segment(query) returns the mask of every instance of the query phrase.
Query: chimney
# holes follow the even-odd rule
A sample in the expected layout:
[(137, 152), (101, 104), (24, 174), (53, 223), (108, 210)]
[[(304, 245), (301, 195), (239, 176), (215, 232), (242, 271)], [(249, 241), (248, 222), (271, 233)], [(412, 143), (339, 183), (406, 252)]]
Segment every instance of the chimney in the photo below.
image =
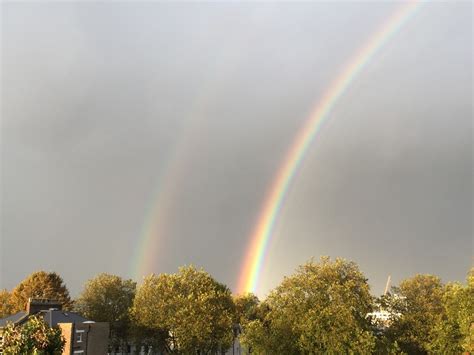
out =
[(47, 299), (45, 299), (29, 298), (28, 301), (26, 310), (28, 315), (32, 315), (42, 311), (53, 309), (61, 310), (62, 309), (62, 305), (59, 301)]

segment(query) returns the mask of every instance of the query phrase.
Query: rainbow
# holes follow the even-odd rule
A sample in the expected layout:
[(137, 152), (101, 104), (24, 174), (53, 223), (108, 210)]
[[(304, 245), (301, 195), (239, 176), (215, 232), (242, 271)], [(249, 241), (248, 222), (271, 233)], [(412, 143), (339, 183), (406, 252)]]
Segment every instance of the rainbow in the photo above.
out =
[(131, 277), (137, 280), (150, 273), (156, 269), (156, 263), (160, 255), (160, 250), (163, 249), (164, 237), (167, 231), (167, 222), (174, 206), (173, 202), (179, 194), (178, 188), (182, 181), (186, 176), (185, 172), (190, 158), (189, 152), (196, 141), (195, 131), (204, 123), (202, 121), (205, 116), (205, 108), (209, 101), (213, 96), (213, 88), (216, 84), (216, 78), (211, 78), (201, 90), (195, 96), (187, 114), (185, 127), (181, 133), (180, 137), (172, 152), (171, 156), (166, 162), (164, 172), (158, 179), (158, 183), (153, 192), (152, 197), (132, 258), (131, 257), (129, 272)]
[(305, 123), (294, 140), (284, 159), (268, 192), (256, 225), (250, 237), (250, 241), (240, 274), (237, 293), (256, 292), (260, 276), (272, 236), (276, 221), (280, 213), (285, 197), (288, 193), (289, 188), (313, 141), (327, 119), (331, 110), (350, 85), (374, 55), (406, 22), (419, 8), (421, 3), (417, 1), (410, 1), (402, 5), (382, 26), (356, 53), (331, 84), (323, 96), (315, 106)]
[[(188, 153), (194, 150), (200, 136), (195, 134), (206, 124), (208, 107), (217, 100), (222, 87), (235, 73), (239, 63), (245, 58), (245, 51), (242, 47), (253, 35), (252, 26), (244, 26), (242, 30), (239, 26), (231, 34), (227, 41), (222, 44), (218, 55), (215, 59), (213, 75), (206, 78), (201, 87), (197, 90), (185, 116), (186, 123), (176, 143), (170, 156), (165, 163), (163, 172), (159, 177), (157, 184), (151, 194), (151, 198), (146, 207), (146, 214), (136, 241), (129, 266), (129, 276), (137, 280), (157, 269), (158, 261), (166, 257), (164, 253), (166, 240), (166, 234), (168, 234), (168, 220), (172, 215), (175, 201), (180, 192), (179, 190), (182, 180), (187, 177), (187, 169), (192, 155)], [(253, 11), (248, 19), (249, 23), (254, 23), (258, 14)]]

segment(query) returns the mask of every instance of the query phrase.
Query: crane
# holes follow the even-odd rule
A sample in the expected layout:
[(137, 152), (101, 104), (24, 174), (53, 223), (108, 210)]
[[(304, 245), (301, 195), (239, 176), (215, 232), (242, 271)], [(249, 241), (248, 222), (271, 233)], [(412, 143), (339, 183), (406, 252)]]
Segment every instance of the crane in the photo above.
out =
[(386, 296), (389, 290), (391, 279), (391, 275), (389, 275), (387, 280), (384, 292), (384, 296)]

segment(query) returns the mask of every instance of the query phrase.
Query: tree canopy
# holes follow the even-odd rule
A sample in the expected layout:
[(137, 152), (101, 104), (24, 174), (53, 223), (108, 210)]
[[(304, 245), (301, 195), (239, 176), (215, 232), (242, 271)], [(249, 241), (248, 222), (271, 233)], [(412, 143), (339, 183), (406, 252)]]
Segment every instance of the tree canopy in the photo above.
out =
[(11, 303), (11, 294), (5, 289), (1, 290), (0, 291), (0, 318), (2, 318), (11, 315), (13, 312), (13, 307)]
[(180, 353), (194, 353), (198, 351), (203, 354), (212, 353), (230, 348), (233, 338), (233, 329), (234, 309), (230, 290), (225, 286), (217, 282), (205, 271), (190, 266), (179, 269), (178, 273), (172, 274), (151, 275), (145, 279), (143, 285), (138, 289), (135, 299), (132, 314), (138, 324), (166, 334), (166, 346), (169, 351)]
[(446, 285), (443, 296), (443, 311), (438, 322), (431, 331), (431, 336), (432, 340), (429, 348), (431, 352), (438, 353), (474, 353), (474, 268), (471, 268), (467, 278), (466, 286), (460, 283), (450, 283)]
[(264, 354), (277, 353), (299, 354), (320, 352), (327, 353), (371, 352), (375, 345), (375, 340), (370, 331), (370, 324), (365, 315), (371, 310), (372, 299), (367, 281), (355, 263), (340, 259), (333, 261), (324, 256), (318, 263), (311, 261), (299, 267), (295, 274), (285, 278), (281, 284), (276, 288), (260, 306), (262, 318), (249, 322), (243, 333), (243, 342), (255, 352)]
[(65, 340), (59, 328), (51, 328), (40, 316), (31, 316), (25, 324), (21, 325), (8, 324), (3, 331), (3, 352), (6, 354), (25, 354), (48, 355), (57, 355), (61, 354), (65, 344)]
[(68, 310), (72, 308), (72, 302), (67, 288), (62, 278), (57, 273), (53, 272), (38, 271), (31, 274), (13, 289), (11, 293), (10, 302), (13, 312), (25, 311), (26, 307), (29, 298), (43, 298), (55, 300), (61, 302), (63, 309)]
[(413, 277), (403, 280), (398, 287), (391, 288), (397, 296), (398, 301), (394, 304), (393, 310), (400, 315), (395, 317), (387, 333), (392, 340), (396, 340), (403, 351), (412, 354), (421, 354), (426, 353), (432, 340), (431, 331), (440, 320), (443, 310), (443, 286), (440, 279), (436, 276), (418, 274)]
[(136, 282), (129, 280), (125, 280), (118, 276), (102, 273), (87, 282), (82, 292), (75, 302), (75, 310), (92, 320), (100, 322), (109, 322), (112, 342), (113, 346), (119, 346), (130, 337), (130, 319), (129, 312), (135, 296), (136, 286)]
[(236, 313), (236, 318), (235, 322), (242, 325), (258, 318), (258, 307), (260, 302), (257, 296), (251, 293), (241, 295), (236, 295), (234, 298), (234, 302)]
[[(311, 260), (298, 268), (294, 274), (286, 278), (261, 302), (254, 294), (232, 295), (228, 288), (215, 280), (206, 272), (190, 266), (181, 268), (174, 274), (149, 275), (138, 289), (134, 281), (103, 273), (88, 281), (73, 308), (92, 320), (108, 322), (111, 330), (109, 344), (114, 347), (134, 344), (146, 351), (185, 354), (214, 354), (229, 349), (236, 336), (240, 336), (240, 342), (254, 354), (372, 353), (381, 354), (445, 354), (474, 353), (474, 267), (468, 274), (466, 283), (454, 282), (444, 285), (438, 276), (418, 274), (402, 281), (387, 294), (376, 299), (370, 295), (367, 280), (354, 262), (324, 257), (317, 262)], [(70, 309), (72, 302), (64, 282), (57, 273), (40, 271), (30, 275), (11, 291), (0, 289), (0, 315), (4, 317), (24, 308), (29, 297), (54, 299), (63, 303), (66, 309)], [(6, 326), (6, 353), (56, 354), (63, 341), (57, 329), (49, 328), (40, 318), (34, 317), (21, 326)], [(379, 322), (372, 322), (378, 313), (370, 313), (375, 309), (390, 315), (390, 319), (379, 318)]]

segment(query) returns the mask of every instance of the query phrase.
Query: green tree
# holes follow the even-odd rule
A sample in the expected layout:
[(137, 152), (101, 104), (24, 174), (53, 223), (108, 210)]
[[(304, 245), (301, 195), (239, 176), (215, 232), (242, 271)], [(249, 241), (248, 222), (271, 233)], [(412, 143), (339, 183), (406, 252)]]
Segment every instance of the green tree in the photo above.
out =
[(61, 302), (63, 309), (68, 310), (72, 308), (72, 302), (70, 298), (69, 293), (63, 280), (57, 273), (53, 272), (38, 271), (33, 273), (30, 275), (12, 290), (10, 301), (14, 312), (24, 311), (26, 307), (29, 298), (43, 298), (52, 299)]
[(474, 329), (472, 325), (474, 321), (474, 268), (471, 269), (468, 275), (466, 286), (459, 283), (451, 283), (446, 285), (443, 296), (443, 305), (444, 309), (441, 318), (432, 331), (431, 342), (429, 349), (435, 353), (439, 353), (452, 354), (465, 352), (470, 353), (474, 353)]
[(402, 281), (399, 286), (392, 288), (396, 302), (392, 306), (394, 313), (400, 315), (395, 317), (387, 331), (388, 338), (397, 342), (402, 351), (411, 354), (427, 354), (433, 339), (433, 331), (444, 315), (443, 298), (444, 288), (438, 276), (418, 274), (413, 277)]
[(144, 326), (166, 335), (166, 347), (169, 352), (196, 354), (197, 351), (202, 354), (213, 353), (228, 349), (231, 345), (233, 338), (234, 307), (230, 291), (226, 286), (217, 282), (205, 271), (190, 266), (181, 268), (178, 273), (154, 275), (147, 277), (137, 292), (135, 299), (132, 313), (134, 318), (139, 325)]
[(235, 313), (234, 326), (234, 341), (238, 338), (244, 328), (252, 321), (258, 319), (259, 315), (259, 308), (260, 302), (257, 296), (251, 293), (242, 294), (234, 296)]
[(386, 311), (391, 317), (387, 320), (381, 320), (373, 316), (370, 318), (373, 328), (373, 333), (376, 337), (376, 348), (374, 353), (379, 354), (398, 354), (402, 353), (400, 348), (395, 340), (387, 336), (387, 332), (392, 322), (399, 316), (397, 310), (404, 304), (404, 300), (401, 298), (389, 292), (379, 297), (374, 300), (374, 311)]
[(235, 322), (241, 325), (248, 323), (250, 321), (257, 319), (258, 315), (258, 306), (260, 302), (257, 296), (251, 293), (246, 294), (234, 296), (234, 301), (236, 313), (236, 318)]
[(13, 314), (13, 307), (11, 303), (11, 294), (5, 289), (1, 290), (0, 291), (0, 318), (3, 318)]
[(370, 324), (365, 315), (371, 311), (372, 299), (366, 279), (355, 263), (340, 259), (332, 261), (327, 257), (322, 257), (319, 263), (311, 261), (299, 267), (295, 274), (284, 279), (282, 283), (278, 286), (260, 306), (262, 318), (249, 322), (243, 331), (242, 342), (253, 349), (254, 353), (269, 354), (276, 353), (295, 354), (318, 353), (367, 353), (374, 350), (375, 339), (370, 330)]
[(118, 276), (102, 273), (87, 282), (82, 292), (75, 303), (75, 310), (92, 320), (100, 322), (108, 322), (110, 326), (110, 332), (111, 346), (115, 347), (117, 346), (122, 347), (130, 340), (131, 330), (130, 310), (135, 296), (136, 288), (136, 282), (129, 280), (125, 280)]
[(143, 348), (145, 354), (149, 354), (151, 349), (153, 354), (159, 353), (157, 354), (167, 353), (167, 345), (166, 341), (168, 338), (168, 333), (164, 330), (157, 330), (150, 327), (143, 326), (136, 323), (132, 321), (131, 334), (132, 337), (137, 350), (136, 353), (141, 354), (138, 350), (139, 349)]
[(15, 325), (11, 323), (6, 326), (3, 332), (3, 350), (4, 354), (20, 354), (51, 355), (61, 354), (65, 344), (65, 340), (59, 328), (52, 328), (48, 326), (41, 317), (33, 316), (24, 325)]

